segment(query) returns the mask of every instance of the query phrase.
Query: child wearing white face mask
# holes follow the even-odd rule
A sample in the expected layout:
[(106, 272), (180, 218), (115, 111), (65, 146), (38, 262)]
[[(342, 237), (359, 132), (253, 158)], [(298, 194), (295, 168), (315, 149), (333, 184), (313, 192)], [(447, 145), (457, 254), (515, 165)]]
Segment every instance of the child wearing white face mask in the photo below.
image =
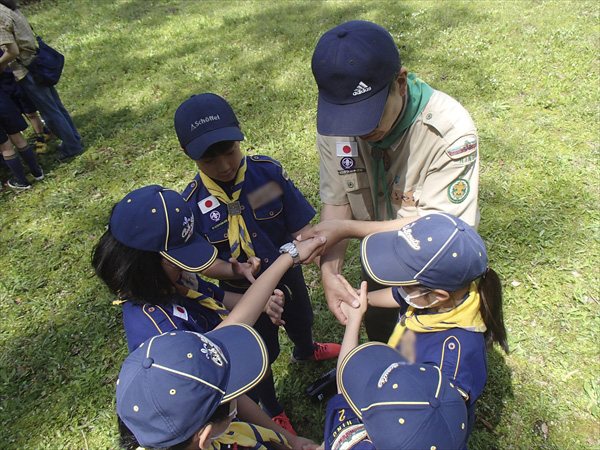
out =
[(497, 274), (487, 266), (487, 256), (484, 242), (474, 229), (460, 219), (445, 213), (433, 213), (404, 226), (401, 230), (373, 234), (366, 237), (361, 244), (361, 261), (366, 272), (374, 281), (389, 288), (368, 293), (369, 306), (400, 308), (399, 320), (388, 343), (410, 362), (437, 365), (463, 395), (468, 409), (468, 433), (473, 427), (475, 402), (484, 388), (487, 377), (486, 346), (498, 341), (503, 350), (508, 353), (506, 331), (503, 323), (501, 286)]

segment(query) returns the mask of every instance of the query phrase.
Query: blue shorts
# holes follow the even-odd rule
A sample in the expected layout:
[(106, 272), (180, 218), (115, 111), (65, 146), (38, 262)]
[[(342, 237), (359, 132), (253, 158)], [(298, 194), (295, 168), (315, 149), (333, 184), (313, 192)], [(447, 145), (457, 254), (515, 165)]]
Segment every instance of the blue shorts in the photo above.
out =
[[(0, 129), (2, 129), (5, 134), (10, 135), (18, 133), (25, 130), (27, 127), (27, 123), (23, 117), (21, 112), (17, 106), (5, 92), (0, 91)], [(0, 141), (0, 143), (4, 143), (6, 139)]]

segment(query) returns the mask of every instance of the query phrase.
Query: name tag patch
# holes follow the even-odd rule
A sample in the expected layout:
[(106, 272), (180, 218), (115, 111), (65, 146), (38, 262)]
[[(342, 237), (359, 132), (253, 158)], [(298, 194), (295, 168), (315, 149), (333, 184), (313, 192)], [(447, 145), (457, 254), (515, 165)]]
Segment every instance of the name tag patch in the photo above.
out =
[(357, 142), (336, 142), (336, 155), (340, 157), (357, 157), (358, 153)]
[(253, 191), (247, 195), (248, 201), (252, 209), (256, 209), (263, 205), (267, 204), (281, 196), (283, 192), (279, 184), (274, 181), (270, 181), (270, 182), (264, 185)]

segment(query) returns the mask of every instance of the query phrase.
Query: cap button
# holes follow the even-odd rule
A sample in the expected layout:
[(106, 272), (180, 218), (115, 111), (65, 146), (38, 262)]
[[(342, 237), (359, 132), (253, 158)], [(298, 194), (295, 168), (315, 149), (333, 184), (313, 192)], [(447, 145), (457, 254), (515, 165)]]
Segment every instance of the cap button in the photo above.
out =
[(460, 223), (458, 224), (457, 225), (457, 229), (460, 231), (464, 231), (465, 229), (464, 225)]
[(338, 33), (338, 37), (340, 37), (341, 38), (346, 36), (347, 34), (347, 32), (345, 31), (341, 31), (339, 32)]
[(153, 365), (154, 361), (153, 358), (145, 358), (142, 363), (142, 366), (147, 369), (148, 368), (149, 368)]
[(432, 408), (437, 408), (440, 406), (441, 402), (439, 398), (434, 398), (436, 397), (432, 398), (431, 398), (429, 402), (430, 406), (434, 407)]

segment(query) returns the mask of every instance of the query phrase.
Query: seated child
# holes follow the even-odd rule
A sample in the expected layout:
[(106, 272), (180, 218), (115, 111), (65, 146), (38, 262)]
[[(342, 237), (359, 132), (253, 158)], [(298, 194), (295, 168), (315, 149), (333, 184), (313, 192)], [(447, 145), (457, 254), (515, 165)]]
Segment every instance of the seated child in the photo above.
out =
[(497, 274), (487, 266), (487, 255), (484, 242), (474, 229), (463, 221), (449, 214), (436, 212), (420, 218), (396, 231), (377, 233), (367, 236), (361, 244), (361, 260), (366, 273), (377, 283), (393, 287), (368, 293), (369, 305), (384, 307), (400, 307), (400, 315), (395, 329), (388, 343), (410, 362), (437, 366), (462, 394), (468, 410), (467, 437), (471, 431), (474, 422), (476, 402), (484, 388), (487, 378), (486, 346), (498, 341), (504, 351), (508, 352), (506, 332), (503, 321), (501, 285)]
[(144, 448), (178, 449), (205, 449), (252, 448), (256, 449), (315, 448), (313, 441), (297, 438), (293, 444), (282, 434), (260, 425), (260, 418), (250, 423), (236, 421), (236, 415), (254, 404), (245, 402), (243, 394), (256, 385), (269, 369), (265, 344), (255, 330), (246, 325), (235, 324), (227, 326), (219, 326), (214, 330), (205, 334), (179, 330), (154, 336), (143, 343), (127, 357), (122, 366), (117, 384), (116, 395), (116, 408), (120, 420), (121, 446), (127, 449)]
[[(207, 273), (207, 268), (220, 264), (231, 265), (216, 259), (216, 250), (194, 231), (194, 217), (188, 205), (177, 192), (153, 185), (132, 191), (114, 207), (108, 229), (95, 247), (92, 262), (97, 274), (118, 298), (123, 310), (123, 318), (129, 349), (133, 351), (148, 338), (169, 331), (180, 329), (204, 333), (213, 329), (220, 324), (238, 323), (253, 324), (265, 309), (276, 323), (280, 323), (283, 303), (281, 296), (270, 296), (281, 277), (293, 264), (299, 262), (323, 243), (324, 239), (299, 244), (297, 248), (291, 242), (289, 246), (299, 253), (295, 259), (290, 253), (281, 254), (271, 266), (251, 287), (244, 296), (234, 293), (226, 293), (218, 287), (199, 278), (182, 280), (182, 275), (200, 271)], [(230, 269), (231, 276), (235, 276), (234, 269)], [(275, 395), (274, 387), (270, 390)]]
[[(198, 165), (199, 172), (182, 194), (192, 208), (200, 233), (217, 248), (220, 259), (226, 260), (232, 256), (242, 261), (253, 256), (260, 257), (262, 270), (266, 270), (276, 259), (284, 245), (309, 228), (315, 213), (313, 208), (294, 185), (280, 163), (266, 156), (244, 156), (239, 144), (244, 138), (239, 122), (227, 101), (215, 94), (205, 93), (193, 96), (181, 104), (175, 113), (175, 127), (182, 150)], [(295, 346), (291, 358), (293, 362), (326, 360), (338, 356), (339, 344), (314, 342), (312, 334), (313, 312), (301, 267), (292, 267), (283, 276), (279, 287), (285, 294), (286, 306), (283, 316), (286, 331)], [(271, 362), (275, 360), (279, 352), (277, 328), (263, 317), (255, 326), (266, 342)], [(244, 292), (250, 284), (244, 280), (232, 280), (219, 283), (223, 290), (231, 292)], [(270, 413), (292, 429), (280, 404), (265, 405)]]
[[(349, 449), (459, 449), (464, 445), (467, 433), (467, 413), (465, 404), (458, 390), (437, 367), (425, 364), (408, 363), (399, 353), (389, 346), (378, 342), (371, 342), (358, 346), (359, 332), (362, 318), (367, 308), (367, 283), (363, 281), (359, 297), (361, 306), (355, 310), (343, 302), (341, 306), (347, 318), (346, 328), (338, 363), (337, 374), (338, 394), (329, 401), (327, 406), (324, 442), (320, 449), (334, 450)], [(350, 292), (357, 293), (339, 276)]]

